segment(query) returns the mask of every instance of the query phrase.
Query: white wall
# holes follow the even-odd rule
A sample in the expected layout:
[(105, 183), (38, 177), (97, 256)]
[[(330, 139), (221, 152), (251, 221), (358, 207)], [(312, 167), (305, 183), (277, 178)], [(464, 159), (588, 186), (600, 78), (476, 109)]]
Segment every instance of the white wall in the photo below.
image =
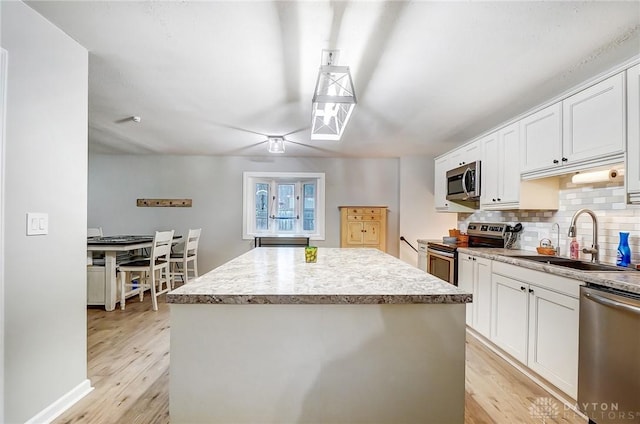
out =
[[(87, 137), (88, 55), (86, 50), (23, 3), (1, 1), (1, 43), (8, 53), (8, 79), (6, 121), (5, 218), (5, 343), (4, 416), (0, 421), (6, 423), (22, 423), (32, 418), (81, 385), (88, 386), (86, 360), (86, 265)], [(44, 212), (49, 214), (49, 235), (26, 237), (26, 212)]]
[[(448, 228), (457, 228), (457, 213), (436, 213), (434, 203), (434, 158), (425, 156), (412, 156), (400, 158), (400, 209), (402, 217), (400, 221), (400, 235), (404, 236), (417, 250), (417, 239), (439, 239), (443, 236), (448, 235)], [(417, 266), (417, 254), (403, 241), (400, 246), (400, 259)]]
[[(399, 161), (395, 159), (352, 159), (267, 157), (263, 158), (196, 156), (110, 155), (91, 154), (89, 158), (88, 226), (102, 227), (105, 235), (128, 234), (150, 234), (157, 229), (175, 229), (177, 233), (186, 234), (188, 229), (199, 227), (203, 229), (199, 253), (199, 271), (204, 273), (250, 249), (254, 241), (242, 240), (242, 171), (326, 172), (326, 240), (315, 242), (319, 246), (338, 247), (340, 243), (339, 205), (385, 205), (389, 207), (387, 249), (390, 254), (397, 256), (399, 237)], [(135, 205), (138, 198), (193, 198), (193, 208), (140, 208)]]

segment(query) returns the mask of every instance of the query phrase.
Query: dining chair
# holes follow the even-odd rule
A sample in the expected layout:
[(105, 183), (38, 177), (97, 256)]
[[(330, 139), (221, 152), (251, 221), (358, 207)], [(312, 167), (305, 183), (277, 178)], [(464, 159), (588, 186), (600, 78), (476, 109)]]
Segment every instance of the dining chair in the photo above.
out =
[(87, 231), (87, 237), (103, 237), (103, 232), (102, 227), (95, 227), (93, 228), (88, 228)]
[[(190, 271), (192, 273), (191, 277), (194, 278), (198, 277), (197, 264), (197, 257), (200, 234), (201, 234), (201, 229), (189, 229), (187, 238), (184, 243), (184, 248), (182, 252), (172, 253), (170, 258), (171, 266), (171, 279), (172, 289), (175, 282), (175, 276), (180, 276), (183, 283), (188, 283)], [(188, 267), (190, 263), (192, 266)]]
[(152, 299), (153, 311), (158, 311), (157, 300), (158, 296), (169, 291), (171, 287), (171, 279), (169, 258), (171, 253), (171, 249), (174, 231), (172, 231), (156, 232), (155, 234), (149, 258), (141, 259), (119, 265), (118, 269), (120, 272), (120, 295), (121, 309), (125, 310), (126, 297), (132, 295), (139, 294), (141, 302), (143, 299), (145, 290), (150, 288)]

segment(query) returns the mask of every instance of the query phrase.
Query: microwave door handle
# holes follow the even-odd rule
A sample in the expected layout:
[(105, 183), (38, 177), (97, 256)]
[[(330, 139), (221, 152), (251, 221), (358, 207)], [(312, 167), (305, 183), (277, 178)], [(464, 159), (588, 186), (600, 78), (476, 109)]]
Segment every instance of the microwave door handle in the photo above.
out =
[(467, 167), (464, 172), (462, 178), (462, 187), (465, 194), (465, 200), (469, 198), (469, 193), (467, 189), (467, 182), (466, 178), (468, 173), (471, 171), (469, 167)]

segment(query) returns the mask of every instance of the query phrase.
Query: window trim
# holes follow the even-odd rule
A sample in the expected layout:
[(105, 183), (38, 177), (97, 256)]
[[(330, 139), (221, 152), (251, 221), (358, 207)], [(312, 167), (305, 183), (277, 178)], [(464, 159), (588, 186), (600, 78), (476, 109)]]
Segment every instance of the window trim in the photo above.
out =
[(255, 193), (253, 193), (253, 188), (255, 181), (264, 179), (294, 181), (298, 183), (315, 179), (317, 195), (316, 218), (316, 227), (315, 232), (293, 233), (282, 233), (282, 237), (308, 237), (312, 240), (325, 240), (325, 211), (326, 207), (325, 198), (325, 173), (293, 172), (261, 172), (245, 171), (243, 174), (243, 205), (242, 218), (243, 216), (242, 238), (246, 240), (261, 236), (277, 236), (277, 234), (270, 233), (256, 232), (253, 223), (255, 220)]

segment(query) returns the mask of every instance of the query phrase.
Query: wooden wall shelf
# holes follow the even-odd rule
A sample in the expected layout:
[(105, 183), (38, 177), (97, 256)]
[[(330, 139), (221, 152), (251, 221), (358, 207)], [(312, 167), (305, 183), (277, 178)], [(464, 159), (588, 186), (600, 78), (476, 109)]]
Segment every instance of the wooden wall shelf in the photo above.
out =
[(192, 199), (137, 199), (137, 207), (192, 207)]

